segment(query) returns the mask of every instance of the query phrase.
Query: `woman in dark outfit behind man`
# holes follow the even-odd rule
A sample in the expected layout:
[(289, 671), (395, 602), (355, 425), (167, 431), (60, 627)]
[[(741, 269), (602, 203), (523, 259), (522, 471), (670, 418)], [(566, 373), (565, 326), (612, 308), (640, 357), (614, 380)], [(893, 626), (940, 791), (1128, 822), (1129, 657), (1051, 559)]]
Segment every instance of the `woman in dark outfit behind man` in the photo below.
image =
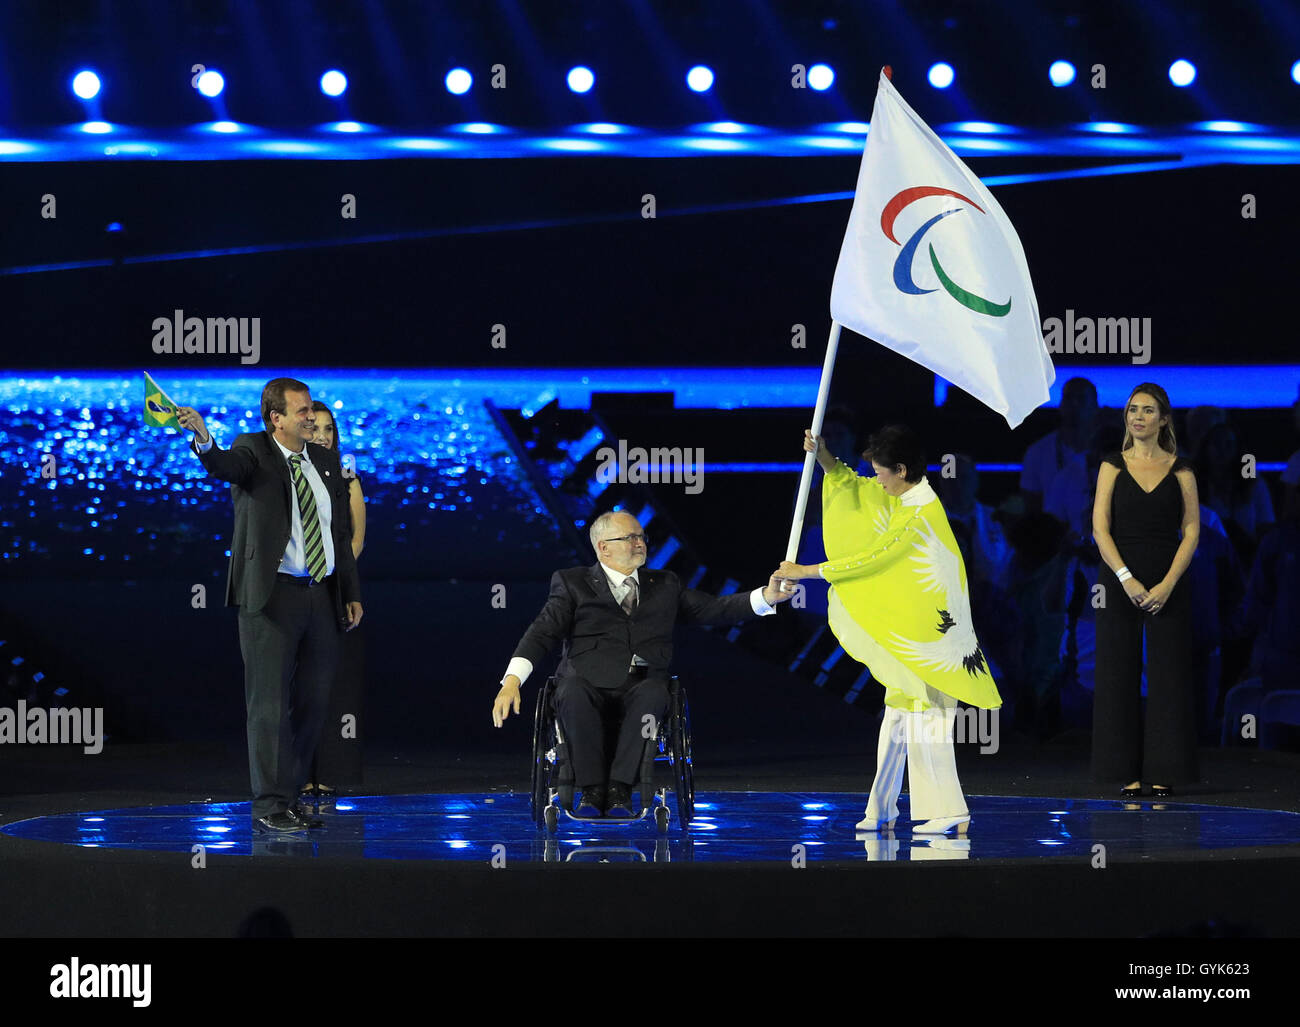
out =
[[(337, 674), (331, 692), (326, 721), (313, 763), (311, 778), (304, 790), (314, 798), (327, 798), (334, 795), (339, 787), (357, 787), (362, 781), (362, 699), (364, 668), (364, 648), (360, 631), (351, 631), (341, 641)], [(343, 463), (345, 476), (350, 475), (349, 506), (352, 522), (352, 546), (354, 557), (359, 557), (364, 544), (366, 521), (365, 503), (359, 480), (345, 459)], [(323, 402), (315, 401), (313, 407), (317, 422), (316, 443), (330, 449), (337, 448), (339, 432), (333, 413)], [(345, 736), (343, 718), (349, 715), (353, 717), (352, 730)]]
[[(1172, 794), (1172, 784), (1196, 781), (1194, 681), (1191, 664), (1191, 604), (1185, 575), (1198, 544), (1200, 520), (1196, 478), (1188, 462), (1178, 457), (1170, 404), (1165, 390), (1151, 382), (1136, 387), (1124, 408), (1125, 434), (1121, 451), (1107, 455), (1099, 467), (1092, 528), (1103, 563), (1099, 580), (1104, 587), (1096, 617), (1097, 649), (1093, 725), (1092, 771), (1095, 779), (1129, 782), (1120, 789), (1123, 795), (1138, 795), (1147, 781), (1157, 797)], [(1146, 640), (1148, 696), (1145, 726), (1141, 714), (1141, 683), (1144, 633)]]

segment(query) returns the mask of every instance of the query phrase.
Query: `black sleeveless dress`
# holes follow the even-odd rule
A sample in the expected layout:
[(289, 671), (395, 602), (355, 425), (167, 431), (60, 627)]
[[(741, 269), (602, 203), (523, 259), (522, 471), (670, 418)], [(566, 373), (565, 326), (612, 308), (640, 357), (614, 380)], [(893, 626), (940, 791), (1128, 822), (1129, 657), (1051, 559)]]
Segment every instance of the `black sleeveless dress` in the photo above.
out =
[[(1102, 562), (1099, 581), (1104, 587), (1105, 604), (1097, 609), (1092, 769), (1095, 779), (1125, 783), (1134, 780), (1165, 785), (1196, 782), (1194, 669), (1192, 665), (1190, 575), (1183, 574), (1162, 610), (1150, 614), (1133, 605), (1113, 572)], [(1129, 471), (1123, 456), (1117, 452), (1103, 458), (1119, 469), (1112, 496), (1110, 532), (1125, 566), (1147, 590), (1165, 578), (1180, 544), (1184, 500), (1175, 473), (1191, 465), (1180, 457), (1150, 493), (1143, 489)], [(1145, 634), (1148, 696), (1144, 724), (1140, 693)]]

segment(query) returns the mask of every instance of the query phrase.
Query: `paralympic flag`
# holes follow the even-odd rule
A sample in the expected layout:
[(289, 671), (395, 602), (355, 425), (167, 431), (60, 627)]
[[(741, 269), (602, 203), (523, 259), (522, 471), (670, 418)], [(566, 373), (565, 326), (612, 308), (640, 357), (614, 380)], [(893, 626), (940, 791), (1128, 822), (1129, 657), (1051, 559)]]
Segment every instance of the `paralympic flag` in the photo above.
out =
[(1007, 215), (981, 181), (905, 102), (882, 71), (851, 213), (832, 284), (831, 318), (933, 371), (1003, 415), (1012, 429), (1048, 398), (1055, 371), (1043, 337), (1038, 308), (1023, 249)]
[(154, 381), (148, 372), (144, 372), (145, 384), (145, 400), (143, 419), (146, 425), (156, 427), (172, 427), (180, 431), (180, 424), (176, 414), (177, 406)]

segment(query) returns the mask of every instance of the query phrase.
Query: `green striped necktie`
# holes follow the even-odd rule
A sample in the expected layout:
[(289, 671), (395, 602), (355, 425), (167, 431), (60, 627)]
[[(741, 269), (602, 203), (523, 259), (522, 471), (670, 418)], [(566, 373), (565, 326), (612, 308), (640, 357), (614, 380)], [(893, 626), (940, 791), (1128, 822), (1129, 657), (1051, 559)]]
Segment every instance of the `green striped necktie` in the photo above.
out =
[(302, 455), (296, 454), (289, 457), (293, 482), (297, 496), (303, 529), (304, 547), (308, 569), (314, 582), (320, 582), (326, 575), (326, 559), (315, 497), (311, 488), (301, 468)]

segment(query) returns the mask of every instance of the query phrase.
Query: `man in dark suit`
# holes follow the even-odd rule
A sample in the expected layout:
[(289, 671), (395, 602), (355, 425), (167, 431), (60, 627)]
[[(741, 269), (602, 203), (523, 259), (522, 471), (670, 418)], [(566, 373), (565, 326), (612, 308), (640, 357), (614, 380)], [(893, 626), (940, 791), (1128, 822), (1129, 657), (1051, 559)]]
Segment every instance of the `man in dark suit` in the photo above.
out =
[(351, 546), (348, 481), (344, 478), (336, 451), (309, 443), (316, 427), (308, 386), (292, 378), (278, 378), (265, 385), (260, 406), (266, 431), (239, 435), (227, 451), (216, 446), (196, 410), (180, 406), (177, 414), (182, 427), (195, 432), (190, 444), (211, 476), (231, 483), (235, 514), (225, 605), (238, 607), (240, 644), (245, 664), (245, 689), (253, 819), (265, 831), (294, 831), (320, 825), (307, 819), (295, 802), (309, 772), (309, 760), (319, 741), (337, 659), (340, 632), (357, 626), (362, 616), (358, 573)]
[[(580, 796), (576, 812), (581, 816), (632, 817), (630, 792), (640, 763), (647, 717), (661, 718), (667, 706), (673, 626), (680, 619), (702, 623), (727, 624), (776, 612), (772, 606), (789, 598), (774, 576), (765, 589), (720, 598), (684, 587), (672, 571), (642, 569), (647, 556), (645, 536), (638, 521), (629, 513), (611, 512), (598, 516), (589, 529), (598, 564), (559, 571), (553, 574), (548, 602), (516, 647), (493, 706), (493, 723), (500, 728), (512, 710), (520, 713), (520, 688), (535, 666), (560, 643), (564, 648), (556, 676), (556, 712), (566, 734)], [(606, 748), (605, 723), (619, 724), (612, 762)]]

